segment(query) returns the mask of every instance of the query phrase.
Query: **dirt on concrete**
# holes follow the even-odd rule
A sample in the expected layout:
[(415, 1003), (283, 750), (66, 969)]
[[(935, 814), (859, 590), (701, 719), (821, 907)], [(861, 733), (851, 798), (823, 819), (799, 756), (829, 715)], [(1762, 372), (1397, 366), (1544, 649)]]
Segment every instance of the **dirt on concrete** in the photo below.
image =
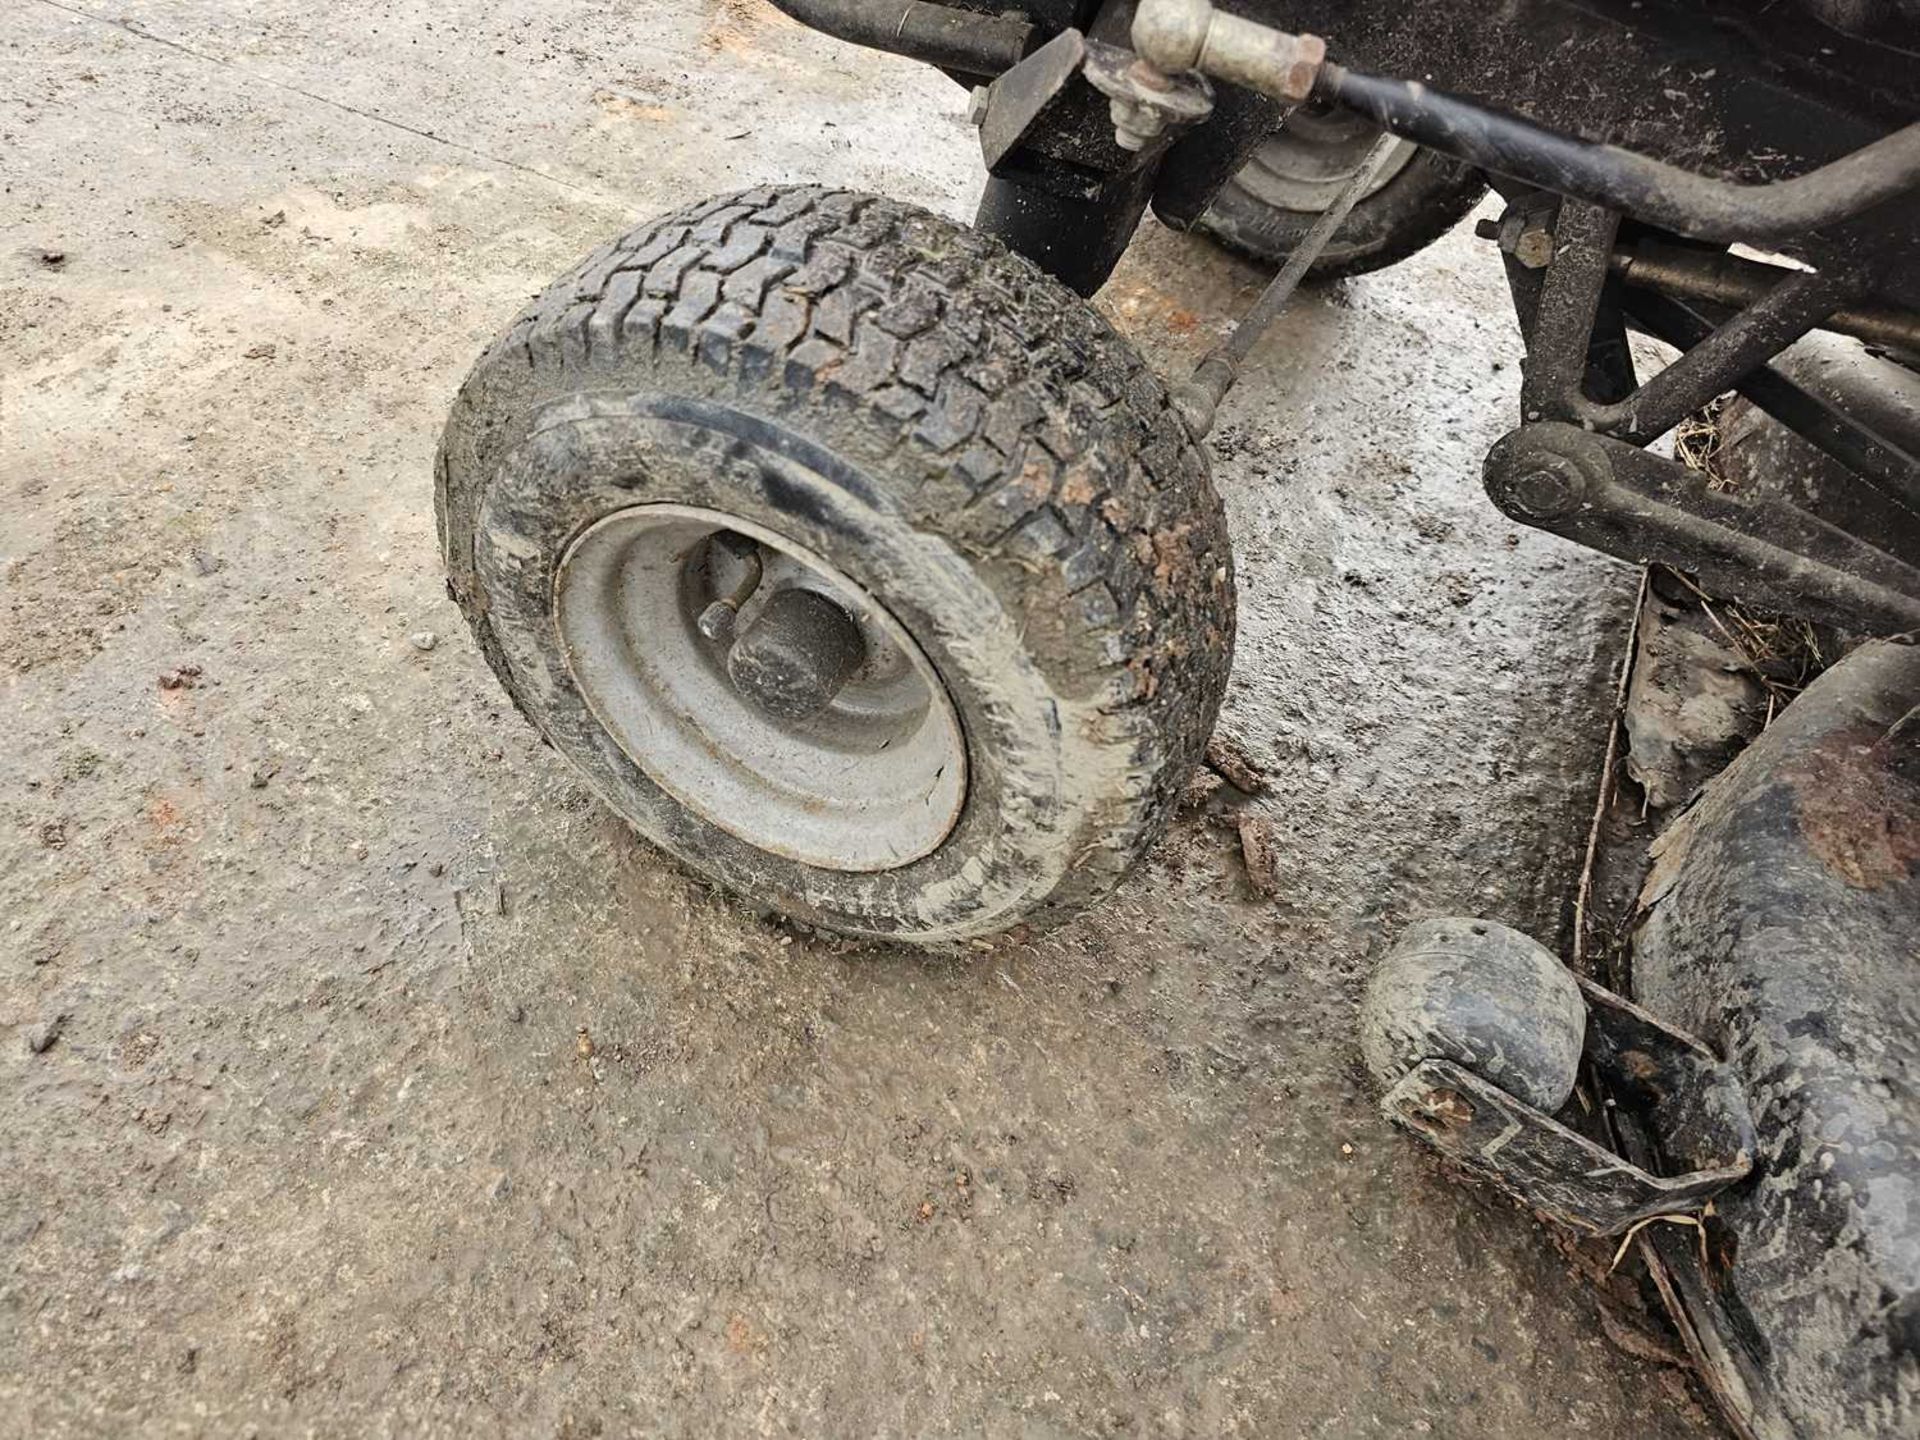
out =
[[(1516, 413), (1516, 344), (1496, 263), (1464, 232), (1397, 269), (1303, 298), (1224, 410), (1215, 464), (1242, 556), (1242, 641), (1222, 729), (1265, 788), (1203, 795), (1113, 901), (1049, 937), (938, 956), (799, 936), (689, 878), (604, 813), (509, 707), (442, 592), (429, 467), (445, 406), (480, 345), (555, 273), (631, 221), (720, 189), (801, 178), (879, 190), (964, 217), (981, 183), (962, 91), (937, 74), (812, 36), (757, 0), (367, 0), (14, 0), (0, 16), (0, 715), (0, 1430), (11, 1434), (1700, 1435), (1677, 1372), (1609, 1345), (1589, 1282), (1527, 1216), (1446, 1179), (1377, 1117), (1357, 1064), (1354, 1009), (1367, 968), (1410, 919), (1466, 911), (1560, 937), (1634, 583), (1624, 568), (1504, 523), (1479, 491), (1479, 456)], [(1254, 293), (1254, 271), (1151, 224), (1100, 303), (1162, 366), (1188, 365)], [(1269, 899), (1243, 868), (1240, 816), (1270, 841)]]

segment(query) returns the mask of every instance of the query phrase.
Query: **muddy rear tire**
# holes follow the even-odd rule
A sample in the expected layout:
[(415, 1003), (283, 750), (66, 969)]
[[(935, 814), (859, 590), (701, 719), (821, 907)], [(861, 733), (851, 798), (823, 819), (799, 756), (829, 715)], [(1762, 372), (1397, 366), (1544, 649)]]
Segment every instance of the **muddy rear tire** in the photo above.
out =
[[(1360, 163), (1381, 132), (1356, 115), (1309, 105), (1294, 114), (1226, 185), (1197, 225), (1229, 248), (1276, 268), (1284, 263)], [(1308, 272), (1309, 278), (1322, 281), (1380, 270), (1405, 259), (1439, 239), (1471, 212), (1488, 190), (1481, 173), (1445, 155), (1408, 143), (1389, 157), (1380, 178), (1355, 206)]]
[[(1109, 890), (1158, 834), (1211, 729), (1230, 667), (1235, 602), (1226, 529), (1204, 458), (1140, 357), (1083, 301), (995, 242), (925, 211), (874, 197), (797, 187), (729, 195), (642, 226), (590, 256), (534, 302), (480, 360), (458, 396), (438, 456), (438, 515), (450, 587), (514, 701), (604, 800), (645, 836), (713, 880), (801, 920), (855, 935), (939, 942), (1057, 920)], [(951, 713), (964, 751), (964, 790), (929, 767), (930, 805), (953, 802), (951, 819), (906, 816), (901, 765), (868, 785), (889, 737), (859, 739), (860, 705), (768, 731), (766, 715), (712, 687), (727, 672), (725, 644), (699, 640), (671, 605), (711, 608), (722, 528), (752, 539), (772, 567), (830, 595), (927, 683), (930, 713)], [(695, 776), (676, 768), (700, 746), (649, 750), (650, 703), (696, 740), (704, 725), (735, 773)], [(874, 851), (861, 807), (884, 802), (905, 861)], [(845, 758), (844, 781), (818, 786), (798, 745)], [(670, 691), (609, 687), (621, 664)], [(562, 624), (591, 601), (590, 625)]]

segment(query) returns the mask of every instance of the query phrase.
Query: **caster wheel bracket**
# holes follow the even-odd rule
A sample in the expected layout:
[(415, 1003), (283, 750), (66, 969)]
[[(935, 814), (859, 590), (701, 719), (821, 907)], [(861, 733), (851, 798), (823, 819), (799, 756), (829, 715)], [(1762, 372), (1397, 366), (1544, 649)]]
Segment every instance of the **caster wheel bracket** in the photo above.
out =
[(1639, 1115), (1680, 1174), (1655, 1175), (1447, 1059), (1423, 1058), (1383, 1095), (1382, 1109), (1389, 1118), (1446, 1156), (1557, 1222), (1592, 1235), (1617, 1235), (1652, 1217), (1698, 1213), (1715, 1194), (1745, 1177), (1752, 1169), (1756, 1135), (1744, 1092), (1730, 1070), (1697, 1041), (1608, 990), (1581, 979), (1589, 1017), (1583, 1054), (1610, 1095)]

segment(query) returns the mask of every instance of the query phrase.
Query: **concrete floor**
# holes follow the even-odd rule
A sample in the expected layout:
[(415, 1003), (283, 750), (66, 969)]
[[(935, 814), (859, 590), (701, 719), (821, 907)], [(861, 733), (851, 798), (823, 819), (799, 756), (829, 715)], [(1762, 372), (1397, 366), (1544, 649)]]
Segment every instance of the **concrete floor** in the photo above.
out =
[[(724, 187), (803, 178), (870, 188), (966, 216), (981, 179), (960, 91), (938, 75), (809, 35), (757, 0), (363, 0), (13, 0), (0, 10), (0, 716), (0, 1031), (0, 1431), (11, 1434), (1698, 1435), (1704, 1426), (1675, 1375), (1609, 1346), (1584, 1264), (1511, 1206), (1450, 1182), (1375, 1116), (1351, 1038), (1356, 988), (1401, 923), (1465, 910), (1560, 934), (1632, 580), (1623, 568), (1505, 524), (1479, 492), (1479, 456), (1515, 413), (1515, 341), (1496, 264), (1464, 231), (1401, 268), (1304, 299), (1225, 411), (1216, 467), (1243, 559), (1242, 649), (1223, 725), (1276, 779), (1260, 808), (1286, 837), (1284, 893), (1259, 901), (1218, 818), (1191, 813), (1111, 903), (1046, 939), (941, 958), (798, 938), (699, 885), (602, 813), (508, 706), (441, 590), (429, 466), (445, 405), (477, 350), (550, 275), (629, 222)], [(1100, 304), (1165, 367), (1188, 365), (1252, 293), (1253, 271), (1151, 224)]]

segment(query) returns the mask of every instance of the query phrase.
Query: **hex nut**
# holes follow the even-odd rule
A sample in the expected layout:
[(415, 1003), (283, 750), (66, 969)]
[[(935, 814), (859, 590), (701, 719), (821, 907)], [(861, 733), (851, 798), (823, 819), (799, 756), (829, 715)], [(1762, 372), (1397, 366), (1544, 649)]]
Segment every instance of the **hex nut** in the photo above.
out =
[(1554, 233), (1542, 226), (1527, 226), (1519, 235), (1513, 245), (1512, 254), (1518, 263), (1527, 269), (1543, 269), (1554, 259), (1556, 243)]
[(1550, 519), (1569, 512), (1582, 501), (1586, 487), (1586, 474), (1570, 456), (1546, 455), (1538, 458), (1532, 466), (1515, 477), (1508, 491), (1514, 503), (1528, 516), (1540, 519)]

